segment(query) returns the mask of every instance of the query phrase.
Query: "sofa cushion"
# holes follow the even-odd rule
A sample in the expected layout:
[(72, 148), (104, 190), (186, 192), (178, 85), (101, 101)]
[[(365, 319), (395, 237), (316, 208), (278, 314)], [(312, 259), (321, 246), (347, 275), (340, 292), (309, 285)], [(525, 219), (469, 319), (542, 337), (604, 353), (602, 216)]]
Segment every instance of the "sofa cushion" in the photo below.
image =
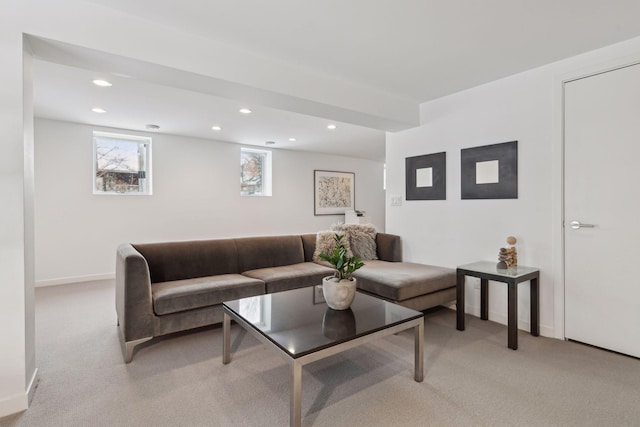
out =
[(316, 233), (307, 233), (309, 234), (304, 234), (300, 236), (303, 244), (304, 254), (304, 262), (313, 262), (313, 257), (315, 250), (317, 236)]
[(399, 236), (385, 233), (377, 233), (376, 237), (377, 255), (378, 259), (391, 262), (402, 262), (402, 244)]
[(153, 308), (156, 315), (163, 315), (220, 304), (223, 302), (251, 296), (265, 294), (265, 283), (259, 280), (237, 274), (223, 274), (214, 276), (164, 282), (153, 284), (152, 289)]
[(357, 287), (371, 293), (376, 294), (393, 301), (400, 301), (448, 288), (456, 286), (456, 275), (455, 270), (447, 268), (414, 263), (401, 262), (393, 263), (376, 260), (366, 262), (364, 267), (356, 271), (354, 275), (357, 279)]
[(238, 268), (238, 256), (234, 239), (219, 239), (217, 240), (208, 240), (139, 244), (133, 244), (134, 248), (147, 260), (150, 276), (152, 283), (164, 282), (223, 274), (236, 274), (240, 272)]
[(293, 236), (278, 236), (241, 238), (235, 239), (236, 246), (238, 253), (238, 260), (239, 272), (244, 272), (250, 270), (295, 264), (304, 262), (304, 251), (301, 237), (298, 235)]
[(285, 266), (265, 268), (243, 272), (243, 275), (263, 281), (266, 287), (266, 292), (270, 293), (310, 286), (322, 284), (322, 277), (333, 276), (333, 269), (311, 262), (302, 263)]

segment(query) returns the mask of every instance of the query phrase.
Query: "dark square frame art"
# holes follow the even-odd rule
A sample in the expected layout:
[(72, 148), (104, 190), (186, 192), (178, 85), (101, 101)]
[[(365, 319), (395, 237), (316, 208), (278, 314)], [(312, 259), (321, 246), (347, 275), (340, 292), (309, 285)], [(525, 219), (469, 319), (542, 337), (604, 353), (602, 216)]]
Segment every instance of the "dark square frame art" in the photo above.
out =
[[(518, 199), (518, 140), (509, 142), (470, 148), (461, 150), (461, 199)], [(488, 183), (477, 183), (477, 163), (498, 161), (497, 181)]]
[[(446, 200), (446, 152), (438, 153), (405, 158), (406, 192), (406, 200)], [(430, 175), (431, 181), (429, 186), (418, 186), (417, 178), (418, 170), (431, 168)]]

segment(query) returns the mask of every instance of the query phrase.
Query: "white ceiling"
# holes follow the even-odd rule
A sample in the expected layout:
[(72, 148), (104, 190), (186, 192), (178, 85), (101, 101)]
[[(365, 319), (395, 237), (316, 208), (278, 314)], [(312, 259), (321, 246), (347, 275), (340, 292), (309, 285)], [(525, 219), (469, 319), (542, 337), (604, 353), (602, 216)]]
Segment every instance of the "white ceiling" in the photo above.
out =
[[(419, 103), (538, 66), (640, 35), (640, 1), (636, 0), (483, 0), (399, 0), (393, 1), (345, 0), (230, 0), (226, 1), (194, 0), (188, 2), (173, 0), (86, 0), (91, 3), (221, 43), (234, 49), (291, 65), (291, 80), (296, 79), (294, 73), (306, 71), (380, 92), (415, 105), (416, 115)], [(254, 114), (242, 117), (236, 112), (241, 105), (228, 90), (224, 97), (196, 87), (178, 87), (138, 78), (108, 76), (115, 86), (104, 89), (94, 87), (91, 82), (100, 72), (83, 70), (75, 64), (53, 64), (44, 54), (35, 63), (34, 97), (37, 116), (99, 125), (141, 130), (147, 122), (161, 125), (161, 132), (263, 146), (265, 141), (276, 141), (276, 148), (300, 149), (380, 160), (384, 159), (384, 130), (399, 130), (397, 123), (345, 119), (331, 132), (326, 129), (331, 114), (311, 113), (311, 108), (285, 110), (266, 105), (251, 105)], [(109, 111), (98, 116), (89, 110), (98, 104)], [(219, 123), (224, 131), (213, 132), (210, 127)], [(405, 128), (416, 120), (407, 118)], [(293, 135), (295, 143), (287, 141)]]
[[(269, 147), (329, 153), (379, 160), (384, 159), (384, 131), (255, 105), (247, 105), (240, 102), (211, 95), (114, 75), (39, 60), (35, 60), (33, 65), (34, 81), (34, 108), (36, 117), (40, 117), (94, 125), (144, 131), (146, 124), (157, 124), (162, 133), (223, 141), (248, 145), (265, 146), (267, 141), (276, 142)], [(95, 86), (92, 80), (104, 77), (114, 85), (106, 88)], [(238, 113), (241, 107), (249, 107), (253, 113), (247, 115)], [(103, 108), (108, 113), (96, 114), (90, 110), (95, 107)], [(326, 127), (332, 123), (338, 125), (334, 131)], [(211, 130), (214, 125), (222, 127), (221, 131)]]

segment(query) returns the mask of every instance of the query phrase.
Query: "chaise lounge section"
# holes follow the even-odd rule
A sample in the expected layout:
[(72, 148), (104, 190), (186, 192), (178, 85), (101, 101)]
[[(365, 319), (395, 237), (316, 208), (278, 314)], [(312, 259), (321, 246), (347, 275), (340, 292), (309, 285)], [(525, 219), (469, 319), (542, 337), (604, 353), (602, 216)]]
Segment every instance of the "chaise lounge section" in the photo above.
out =
[[(312, 261), (316, 246), (316, 233), (301, 235), (254, 237), (194, 241), (120, 245), (117, 250), (116, 273), (116, 308), (120, 335), (125, 362), (130, 362), (136, 346), (154, 337), (222, 322), (222, 302), (242, 298), (320, 284), (322, 278), (333, 274), (333, 269)], [(377, 260), (365, 261), (365, 266), (356, 272), (359, 290), (414, 309), (423, 310), (455, 300), (456, 271), (447, 268), (402, 262), (401, 240), (399, 236), (378, 232), (375, 238)]]

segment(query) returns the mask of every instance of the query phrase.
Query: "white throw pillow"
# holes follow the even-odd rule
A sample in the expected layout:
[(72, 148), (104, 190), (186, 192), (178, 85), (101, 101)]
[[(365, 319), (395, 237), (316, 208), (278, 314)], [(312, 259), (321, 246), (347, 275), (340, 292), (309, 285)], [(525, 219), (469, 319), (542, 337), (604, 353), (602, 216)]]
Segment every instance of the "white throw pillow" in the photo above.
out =
[(351, 251), (348, 237), (343, 232), (339, 231), (321, 231), (317, 233), (316, 240), (316, 247), (313, 256), (313, 261), (323, 261), (319, 256), (320, 253), (324, 253), (330, 255), (333, 251), (335, 247), (335, 236), (336, 234), (344, 236), (342, 240), (343, 245), (345, 246), (347, 257), (352, 257), (353, 255), (352, 251)]
[(358, 256), (363, 260), (373, 260), (377, 259), (377, 253), (376, 238), (377, 232), (375, 227), (371, 224), (339, 224), (331, 226), (334, 231), (344, 232), (349, 242), (349, 246), (354, 255)]

